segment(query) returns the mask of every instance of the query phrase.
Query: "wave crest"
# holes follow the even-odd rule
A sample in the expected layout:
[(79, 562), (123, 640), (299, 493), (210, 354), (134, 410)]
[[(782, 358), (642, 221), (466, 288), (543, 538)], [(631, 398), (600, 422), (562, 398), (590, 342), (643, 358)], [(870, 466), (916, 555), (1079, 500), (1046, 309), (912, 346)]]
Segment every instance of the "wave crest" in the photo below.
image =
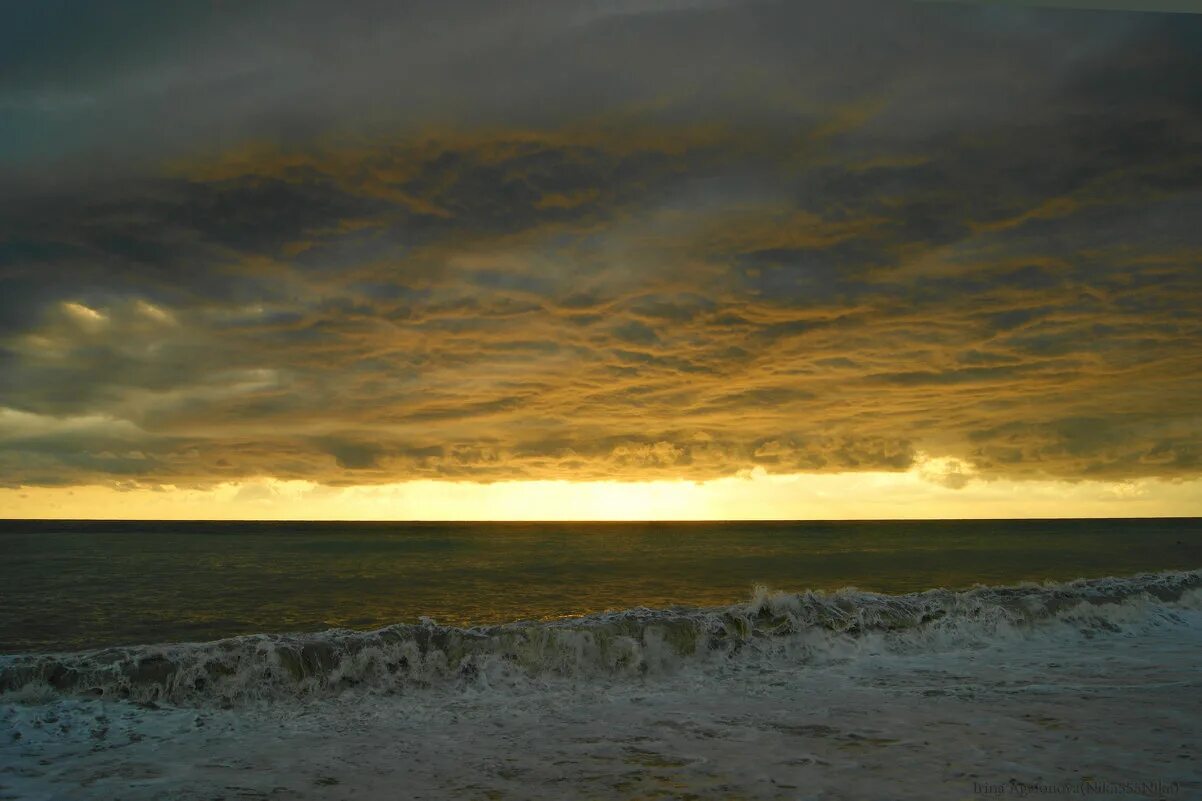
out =
[(395, 693), (458, 681), (488, 683), (543, 677), (637, 676), (668, 671), (689, 663), (730, 657), (747, 650), (785, 652), (800, 660), (836, 658), (866, 643), (898, 649), (940, 648), (1008, 636), (1025, 636), (1044, 624), (1068, 624), (1090, 635), (1171, 613), (1173, 605), (1202, 603), (1202, 570), (1053, 583), (888, 595), (845, 589), (834, 592), (774, 593), (759, 587), (749, 602), (724, 608), (655, 610), (640, 608), (547, 622), (523, 621), (499, 626), (459, 628), (432, 623), (399, 624), (368, 632), (337, 629), (314, 634), (250, 635), (211, 642), (122, 647), (63, 654), (29, 654), (0, 657), (0, 692), (11, 698), (33, 699), (66, 694), (187, 705), (228, 704), (261, 699), (288, 698), (334, 693), (358, 687)]

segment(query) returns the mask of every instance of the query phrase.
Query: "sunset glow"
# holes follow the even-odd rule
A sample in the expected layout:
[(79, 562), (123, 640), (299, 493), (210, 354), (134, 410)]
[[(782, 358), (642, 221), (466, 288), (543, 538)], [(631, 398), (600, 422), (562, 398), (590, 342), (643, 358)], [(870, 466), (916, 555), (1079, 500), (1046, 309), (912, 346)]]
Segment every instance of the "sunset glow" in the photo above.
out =
[(612, 482), (529, 481), (489, 483), (426, 481), (335, 488), (311, 482), (262, 479), (221, 484), (210, 488), (117, 489), (101, 486), (0, 490), (0, 502), (12, 518), (30, 518), (344, 520), (670, 520), (893, 519), (948, 518), (1185, 516), (1198, 515), (1202, 480), (1170, 482), (1156, 479), (1110, 482), (996, 481), (955, 489), (928, 482), (918, 470), (901, 473), (860, 473), (771, 475), (759, 470), (741, 476), (697, 481)]
[(70, 37), (43, 31), (52, 16), (18, 15), (16, 40), (42, 41), (0, 85), (0, 493), (3, 516), (602, 518), (1122, 515), (1199, 514), (1202, 468), (1202, 240), (1197, 223), (1202, 123), (1195, 87), (1198, 17), (929, 3), (827, 4), (691, 2), (445, 10), (435, 23), (407, 5), (345, 20), (333, 39), (313, 8), (282, 29), (264, 5), (198, 4), (179, 14), (125, 6), (71, 17)]

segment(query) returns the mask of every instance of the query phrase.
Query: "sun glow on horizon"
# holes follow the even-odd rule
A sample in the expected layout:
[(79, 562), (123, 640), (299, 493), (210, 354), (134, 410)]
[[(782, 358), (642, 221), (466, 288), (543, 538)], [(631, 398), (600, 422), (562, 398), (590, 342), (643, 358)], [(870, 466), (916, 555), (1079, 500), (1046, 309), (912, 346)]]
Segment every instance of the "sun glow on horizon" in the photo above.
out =
[(1174, 481), (1155, 479), (1116, 482), (972, 480), (952, 470), (950, 480), (933, 480), (929, 463), (905, 472), (867, 472), (820, 474), (770, 474), (759, 468), (737, 476), (706, 481), (508, 481), (488, 483), (430, 480), (340, 487), (267, 478), (225, 483), (204, 489), (170, 487), (120, 489), (102, 486), (0, 489), (0, 505), (6, 518), (300, 520), (563, 521), (609, 521), (805, 519), (867, 519), (1202, 516), (1202, 480)]

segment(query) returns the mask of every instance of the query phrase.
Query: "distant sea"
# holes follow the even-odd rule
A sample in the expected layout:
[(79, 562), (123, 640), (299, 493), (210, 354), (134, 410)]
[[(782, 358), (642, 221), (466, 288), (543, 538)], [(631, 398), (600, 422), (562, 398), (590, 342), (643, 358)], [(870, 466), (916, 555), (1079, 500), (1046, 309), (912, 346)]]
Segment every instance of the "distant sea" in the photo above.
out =
[(746, 599), (757, 585), (788, 592), (850, 588), (891, 594), (1005, 584), (1202, 567), (1202, 518), (1168, 519), (809, 522), (490, 523), (0, 521), (0, 653), (70, 650), (116, 645), (207, 640), (254, 633), (319, 631), (332, 628), (369, 629), (426, 618), (457, 627), (528, 619), (543, 620), (621, 609), (720, 606)]
[(1202, 519), (541, 524), (106, 522), (0, 522), (0, 799), (564, 799), (948, 799), (1058, 795), (1145, 798), (1202, 798)]

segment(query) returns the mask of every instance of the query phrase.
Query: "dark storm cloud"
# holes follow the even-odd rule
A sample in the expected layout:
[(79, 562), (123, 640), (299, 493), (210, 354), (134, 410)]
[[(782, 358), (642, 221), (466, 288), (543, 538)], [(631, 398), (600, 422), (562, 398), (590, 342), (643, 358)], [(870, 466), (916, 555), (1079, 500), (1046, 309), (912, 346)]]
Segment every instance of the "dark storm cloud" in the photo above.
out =
[(118, 481), (200, 484), (261, 474), (342, 484), (427, 479), (718, 477), (757, 466), (773, 472), (907, 469), (922, 453), (959, 458), (986, 476), (1084, 478), (1198, 475), (1202, 430), (1194, 399), (1202, 394), (1202, 158), (1202, 22), (1195, 18), (987, 8), (933, 4), (677, 4), (359, 5), (334, 19), (325, 5), (261, 3), (233, 10), (198, 5), (179, 15), (128, 5), (69, 26), (70, 3), (5, 13), (38, 47), (3, 48), (0, 222), (0, 476), (7, 485)]

